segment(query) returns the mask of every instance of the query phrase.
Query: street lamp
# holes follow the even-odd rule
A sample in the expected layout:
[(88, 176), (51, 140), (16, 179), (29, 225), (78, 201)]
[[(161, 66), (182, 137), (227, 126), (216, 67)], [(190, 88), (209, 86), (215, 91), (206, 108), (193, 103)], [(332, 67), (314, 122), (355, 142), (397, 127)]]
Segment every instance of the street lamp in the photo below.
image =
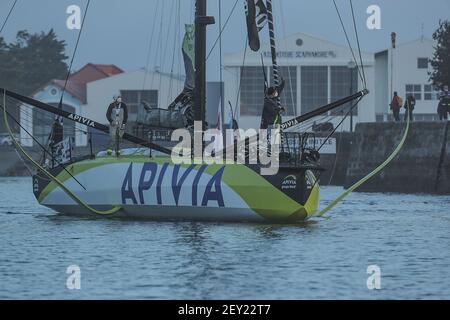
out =
[[(354, 61), (350, 61), (347, 66), (349, 70), (350, 74), (350, 94), (351, 96), (354, 92), (352, 91), (354, 90), (353, 85), (353, 75), (356, 65)], [(353, 107), (350, 112), (350, 132), (353, 132)]]

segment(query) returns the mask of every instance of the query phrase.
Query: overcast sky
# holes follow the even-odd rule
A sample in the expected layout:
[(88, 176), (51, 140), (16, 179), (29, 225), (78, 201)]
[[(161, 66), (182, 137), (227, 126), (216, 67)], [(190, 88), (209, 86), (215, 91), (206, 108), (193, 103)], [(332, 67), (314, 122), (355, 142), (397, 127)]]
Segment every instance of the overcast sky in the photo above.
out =
[[(150, 53), (149, 68), (163, 64), (162, 70), (168, 72), (172, 67), (174, 42), (177, 48), (173, 66), (174, 72), (183, 71), (179, 51), (182, 35), (175, 42), (175, 25), (180, 21), (180, 34), (184, 28), (184, 24), (192, 21), (194, 0), (91, 0), (85, 27), (74, 63), (74, 70), (88, 62), (114, 64), (126, 70), (138, 69), (146, 66), (152, 26), (156, 25)], [(430, 38), (440, 19), (450, 19), (450, 0), (353, 0), (355, 9), (361, 44), (363, 51), (373, 52), (387, 48), (390, 44), (390, 35), (392, 31), (398, 32), (398, 42), (405, 42), (419, 38), (423, 32), (425, 36)], [(280, 38), (299, 32), (303, 32), (341, 44), (346, 43), (332, 0), (273, 0), (276, 34)], [(8, 41), (12, 41), (17, 31), (25, 29), (31, 32), (47, 31), (52, 27), (61, 39), (67, 40), (67, 55), (71, 56), (77, 36), (78, 30), (68, 30), (66, 26), (67, 17), (66, 10), (69, 5), (75, 4), (85, 9), (87, 0), (19, 0), (2, 35)], [(244, 0), (239, 0), (223, 36), (223, 53), (243, 51), (246, 34), (244, 8)], [(374, 4), (381, 7), (381, 30), (368, 30), (366, 26), (367, 7)], [(209, 28), (208, 37), (208, 48), (210, 48), (218, 34), (219, 27), (218, 0), (208, 0), (208, 14), (216, 17), (216, 25)], [(208, 80), (218, 80), (219, 56), (218, 46), (208, 61)], [(351, 14), (348, 0), (336, 0), (350, 32), (353, 37)], [(2, 24), (14, 0), (0, 0), (0, 24)], [(226, 20), (236, 0), (222, 0), (222, 23)], [(261, 34), (264, 43), (268, 32)], [(180, 3), (180, 19), (176, 12)], [(159, 31), (161, 27), (161, 20), (163, 33)]]

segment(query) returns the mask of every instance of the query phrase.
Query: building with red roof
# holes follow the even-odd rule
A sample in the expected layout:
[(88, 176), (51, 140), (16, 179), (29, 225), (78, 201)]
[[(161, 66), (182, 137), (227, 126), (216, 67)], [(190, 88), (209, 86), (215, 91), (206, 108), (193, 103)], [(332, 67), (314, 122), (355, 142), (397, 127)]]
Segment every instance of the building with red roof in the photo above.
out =
[[(63, 109), (70, 112), (83, 115), (85, 111), (83, 107), (87, 105), (87, 87), (89, 83), (107, 78), (123, 73), (124, 71), (115, 65), (111, 64), (100, 64), (88, 63), (80, 69), (69, 76), (67, 85), (65, 79), (54, 79), (35, 92), (32, 96), (36, 99), (54, 106), (58, 106), (60, 102), (64, 87), (65, 87), (63, 98)], [(29, 108), (22, 108), (21, 115), (21, 119), (22, 125), (32, 132), (35, 137), (45, 144), (51, 129), (51, 127), (54, 120), (54, 116), (34, 110), (30, 113)], [(87, 137), (80, 128), (78, 124), (71, 123), (70, 125), (66, 125), (64, 128), (68, 135), (75, 137), (76, 145), (86, 145), (87, 141)], [(22, 144), (28, 146), (32, 145), (31, 139), (22, 139)]]

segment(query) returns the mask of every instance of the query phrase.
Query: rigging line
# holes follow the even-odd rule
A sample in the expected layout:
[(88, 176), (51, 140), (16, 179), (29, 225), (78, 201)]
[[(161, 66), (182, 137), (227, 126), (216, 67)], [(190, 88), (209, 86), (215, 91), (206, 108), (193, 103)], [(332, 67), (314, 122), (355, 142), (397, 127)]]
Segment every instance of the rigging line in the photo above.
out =
[[(161, 70), (161, 72), (164, 72), (164, 70), (168, 70), (165, 67), (167, 56), (168, 45), (169, 43), (168, 38), (165, 42), (163, 54), (160, 58)], [(175, 1), (172, 1), (172, 5), (169, 11), (169, 21), (173, 21), (172, 16), (172, 14), (175, 18), (175, 10), (174, 12), (175, 5)], [(158, 92), (161, 92), (162, 80), (161, 75), (160, 73), (160, 77), (158, 87)], [(167, 37), (169, 37), (171, 30), (172, 25), (170, 22), (167, 32)], [(168, 82), (172, 81), (170, 78)]]
[[(33, 171), (26, 162), (20, 154), (18, 150), (16, 149), (14, 149), (18, 157), (27, 170), (30, 176), (33, 176)], [(46, 180), (48, 180), (47, 178)]]
[(154, 14), (149, 44), (148, 47), (147, 55), (146, 64), (144, 75), (143, 86), (142, 90), (146, 89), (145, 88), (147, 78), (148, 74), (148, 70), (150, 62), (154, 33), (154, 32), (156, 28), (156, 19), (159, 9), (160, 4), (160, 0), (158, 0)]
[[(169, 41), (165, 41), (164, 51), (163, 52), (161, 64), (161, 70), (167, 70), (165, 67), (167, 57), (167, 53)], [(169, 12), (169, 21), (173, 21), (175, 18), (175, 9), (174, 11), (175, 5), (175, 1), (172, 1), (172, 5)], [(167, 37), (169, 37), (171, 32), (172, 24), (173, 23), (170, 23), (167, 32)]]
[[(292, 85), (291, 67), (287, 66), (289, 82), (289, 90), (292, 106), (292, 108), (294, 112), (294, 117), (297, 117), (297, 108), (294, 102), (293, 86)], [(282, 1), (279, 1), (279, 5), (280, 9), (282, 25), (284, 37), (285, 38), (287, 37), (286, 28), (285, 22), (283, 18), (284, 16), (284, 11)], [(295, 66), (295, 74), (297, 74), (297, 69)], [(287, 95), (286, 92), (282, 93)]]
[[(313, 127), (316, 123), (320, 123), (327, 122), (333, 119), (333, 116), (327, 113), (328, 114), (323, 115), (320, 119), (316, 120), (318, 119), (313, 118), (301, 124), (296, 128), (294, 129), (297, 129), (291, 132), (302, 132), (302, 131), (306, 132)], [(286, 129), (289, 130), (290, 128)]]
[(57, 159), (53, 157), (53, 156), (36, 138), (32, 135), (14, 118), (12, 114), (9, 113), (6, 109), (6, 104), (4, 101), (5, 106), (0, 105), (0, 106), (4, 111), (4, 113), (8, 116), (25, 132), (32, 138), (34, 142), (35, 142), (43, 149), (44, 153), (46, 153), (61, 166), (63, 167), (65, 172), (69, 174), (84, 190), (87, 190), (83, 184), (78, 180), (64, 167), (62, 165)]
[[(296, 129), (294, 130), (291, 129), (293, 128), (288, 128), (285, 130), (290, 130), (290, 132), (298, 132), (305, 131), (311, 128), (315, 123), (319, 122), (319, 123), (323, 122), (328, 118), (332, 119), (334, 117), (332, 114), (331, 116), (329, 112), (327, 112), (323, 114), (320, 114), (316, 117), (314, 117), (303, 122), (294, 127), (292, 127)], [(321, 116), (320, 119), (315, 119), (320, 116)]]
[(194, 7), (194, 0), (191, 0), (190, 3), (190, 8), (189, 13), (190, 11), (190, 17), (189, 22), (191, 23), (193, 20), (194, 10), (195, 12)]
[(318, 216), (323, 216), (332, 209), (348, 195), (359, 187), (365, 183), (380, 172), (394, 159), (395, 159), (400, 152), (404, 145), (408, 136), (409, 131), (410, 127), (410, 117), (408, 112), (406, 127), (402, 138), (400, 142), (396, 148), (393, 152), (384, 162), (371, 172), (353, 185), (333, 201), (318, 214)]
[(180, 21), (179, 17), (180, 5), (180, 0), (178, 0), (177, 3), (177, 9), (174, 15), (178, 17), (175, 24), (174, 37), (173, 47), (172, 58), (170, 73), (169, 88), (167, 96), (167, 101), (169, 101), (171, 96), (172, 96), (173, 83), (174, 79), (174, 72), (175, 58), (177, 46), (177, 42), (179, 42), (180, 34)]
[(156, 72), (156, 63), (157, 65), (159, 56), (157, 56), (162, 54), (162, 37), (163, 21), (165, 9), (165, 5), (166, 1), (164, 0), (162, 2), (161, 14), (160, 12), (160, 14), (159, 29), (157, 42), (155, 47), (156, 49), (156, 53), (154, 57), (154, 61), (153, 66), (154, 70), (152, 73), (151, 82), (150, 87), (153, 88), (153, 85)]
[[(178, 19), (180, 24), (179, 29), (179, 41), (178, 41), (176, 49), (177, 53), (177, 59), (176, 57), (177, 63), (177, 74), (180, 79), (182, 72), (181, 74), (181, 69), (182, 49), (182, 41), (180, 41), (182, 38), (182, 30), (185, 30), (182, 27), (181, 8), (181, 2), (180, 5), (180, 9), (178, 13)], [(180, 82), (177, 82), (177, 92), (183, 91), (182, 90), (183, 86), (182, 81), (178, 81)]]
[[(54, 176), (30, 156), (17, 141), (9, 125), (6, 112), (6, 107), (2, 107), (4, 112), (4, 122), (10, 136), (16, 148), (21, 151), (24, 156), (43, 173), (50, 179), (54, 181), (70, 198), (90, 212), (100, 215), (111, 215), (116, 213), (123, 208), (118, 205), (109, 210), (103, 211), (97, 210), (93, 208), (83, 201), (65, 186), (63, 182), (61, 182), (58, 178)], [(6, 96), (4, 91), (4, 102)]]
[[(224, 108), (223, 101), (224, 103), (223, 76), (223, 71), (222, 48), (222, 34), (220, 31), (219, 38), (219, 64), (220, 72), (219, 70), (220, 86), (220, 114), (221, 118), (217, 120), (220, 121), (217, 125), (221, 124), (221, 126), (219, 129), (222, 133), (223, 127), (223, 123), (222, 119), (224, 118)], [(222, 30), (222, 0), (218, 0), (219, 2), (219, 29)], [(222, 145), (223, 143), (223, 132), (222, 134)]]
[[(319, 123), (328, 122), (340, 117), (344, 117), (341, 115), (336, 114), (332, 115), (334, 111), (331, 111), (322, 116), (321, 118), (317, 120), (314, 118), (312, 118), (308, 120), (297, 126), (293, 132), (297, 132), (306, 131), (310, 129), (317, 123)], [(289, 128), (285, 130), (288, 130), (292, 128)]]
[(338, 124), (331, 132), (326, 138), (318, 149), (317, 151), (320, 151), (325, 144), (331, 137), (336, 131), (343, 123), (348, 116), (362, 99), (362, 97), (360, 97), (350, 108)]
[(0, 29), (0, 34), (1, 34), (9, 19), (11, 14), (14, 9), (14, 7), (15, 7), (18, 0), (15, 0), (8, 13), (3, 24), (2, 23), (2, 27)]
[(351, 10), (352, 14), (353, 22), (358, 49), (359, 52), (360, 64), (362, 71), (364, 79), (364, 85), (366, 89), (367, 87), (366, 78), (364, 65), (363, 62), (360, 44), (358, 32), (358, 30), (355, 17), (353, 5), (353, 1), (351, 0), (350, 1)]
[[(341, 151), (342, 143), (343, 130), (343, 126), (341, 126), (341, 129), (339, 135), (339, 143), (337, 147), (335, 158), (329, 180), (328, 185), (331, 185), (332, 182), (335, 174), (338, 160), (339, 155)], [(337, 141), (336, 139), (336, 143), (338, 143)]]
[(334, 5), (340, 21), (343, 31), (345, 35), (346, 39), (347, 42), (352, 55), (357, 69), (360, 77), (363, 82), (364, 82), (364, 78), (363, 77), (358, 63), (352, 46), (346, 29), (341, 15), (338, 7), (335, 0), (333, 0)]
[(72, 57), (69, 67), (66, 77), (59, 104), (59, 108), (62, 109), (63, 99), (64, 95), (67, 85), (70, 75), (74, 60), (78, 47), (81, 36), (85, 22), (86, 17), (87, 15), (91, 0), (88, 0), (83, 17), (81, 26), (78, 35), (76, 43)]
[(223, 26), (223, 28), (219, 28), (220, 30), (219, 35), (216, 39), (206, 58), (206, 62), (207, 61), (213, 51), (219, 40), (222, 35), (223, 32), (227, 26), (228, 23), (230, 19), (233, 14), (239, 0), (236, 0)]
[(242, 64), (240, 68), (240, 73), (238, 83), (239, 83), (238, 88), (236, 99), (236, 101), (234, 111), (233, 119), (236, 119), (236, 115), (238, 107), (239, 99), (240, 101), (240, 96), (242, 85), (242, 81), (244, 65), (245, 65), (247, 51), (248, 45), (247, 46), (248, 40), (248, 35), (247, 35), (244, 46), (245, 47), (243, 56), (243, 60)]

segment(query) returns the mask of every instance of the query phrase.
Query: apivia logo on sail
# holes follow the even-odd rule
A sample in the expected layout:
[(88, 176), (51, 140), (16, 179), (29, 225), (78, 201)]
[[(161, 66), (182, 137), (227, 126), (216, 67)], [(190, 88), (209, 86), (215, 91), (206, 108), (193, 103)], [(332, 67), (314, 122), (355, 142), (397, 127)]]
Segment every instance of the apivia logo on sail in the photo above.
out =
[(95, 122), (86, 118), (80, 116), (75, 114), (70, 114), (69, 113), (68, 118), (74, 121), (82, 124), (88, 126), (96, 128), (95, 127)]
[[(139, 174), (139, 179), (135, 185), (133, 182), (133, 163), (131, 163), (128, 169), (123, 182), (121, 191), (122, 197), (122, 204), (147, 205), (169, 205), (178, 206), (182, 200), (181, 197), (182, 190), (190, 192), (189, 203), (192, 206), (200, 206), (205, 207), (212, 206), (225, 207), (222, 189), (222, 177), (225, 167), (221, 167), (213, 176), (204, 173), (208, 165), (201, 165), (197, 171), (193, 169), (197, 166), (193, 164), (181, 172), (182, 165), (170, 165), (167, 163), (161, 165), (151, 162), (143, 164)], [(183, 206), (187, 200), (184, 197)], [(200, 189), (204, 194), (199, 194)], [(188, 177), (190, 182), (187, 184)], [(170, 183), (167, 182), (170, 178)]]
[(294, 119), (287, 121), (288, 122), (282, 124), (281, 126), (281, 130), (282, 128), (283, 130), (289, 127), (290, 127), (294, 126), (298, 124), (298, 121), (295, 119)]

